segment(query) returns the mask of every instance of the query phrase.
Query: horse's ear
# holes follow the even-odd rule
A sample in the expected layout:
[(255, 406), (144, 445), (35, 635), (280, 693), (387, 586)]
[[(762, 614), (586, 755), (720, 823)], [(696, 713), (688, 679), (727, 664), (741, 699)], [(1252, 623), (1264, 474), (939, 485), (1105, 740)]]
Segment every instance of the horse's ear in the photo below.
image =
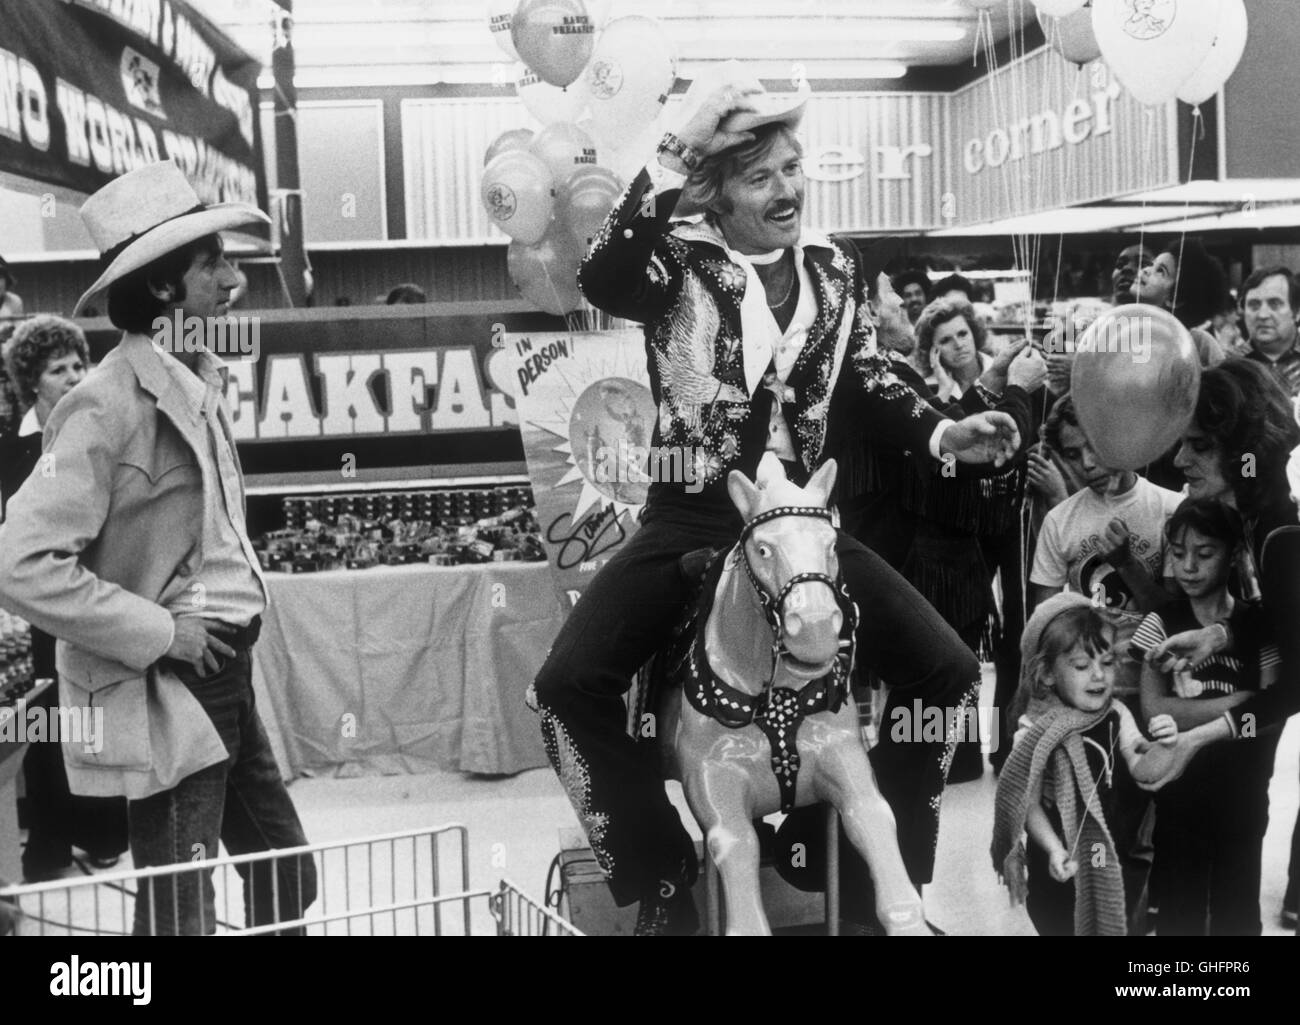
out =
[(825, 461), (812, 476), (805, 488), (806, 491), (815, 495), (822, 506), (826, 505), (833, 490), (837, 472), (837, 462), (832, 458)]
[(757, 508), (759, 500), (759, 493), (757, 487), (749, 481), (743, 473), (737, 470), (733, 470), (728, 474), (727, 483), (728, 493), (743, 519), (748, 520), (752, 517), (752, 511)]

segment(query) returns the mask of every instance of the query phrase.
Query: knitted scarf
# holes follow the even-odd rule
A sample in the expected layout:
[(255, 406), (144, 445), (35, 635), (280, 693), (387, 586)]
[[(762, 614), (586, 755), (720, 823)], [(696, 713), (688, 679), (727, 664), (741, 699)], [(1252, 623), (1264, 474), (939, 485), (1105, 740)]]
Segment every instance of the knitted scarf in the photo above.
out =
[[(1009, 890), (1014, 904), (1023, 903), (1028, 891), (1023, 833), (1032, 795), (1037, 795), (1050, 763), (1055, 785), (1056, 803), (1067, 845), (1077, 836), (1072, 855), (1080, 866), (1075, 878), (1075, 935), (1126, 935), (1126, 911), (1121, 866), (1116, 848), (1096, 797), (1097, 786), (1087, 763), (1082, 734), (1105, 718), (1110, 709), (1092, 715), (1054, 702), (1013, 748), (998, 779), (991, 853), (995, 869)], [(1098, 843), (1102, 857), (1097, 865)], [(1086, 802), (1080, 811), (1079, 798)]]

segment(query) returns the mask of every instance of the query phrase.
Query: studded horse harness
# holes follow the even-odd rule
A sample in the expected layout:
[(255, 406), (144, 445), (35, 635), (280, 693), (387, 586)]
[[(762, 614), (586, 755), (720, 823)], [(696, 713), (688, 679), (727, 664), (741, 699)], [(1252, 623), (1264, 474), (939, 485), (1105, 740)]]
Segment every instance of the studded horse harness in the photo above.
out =
[[(797, 748), (797, 733), (804, 718), (824, 711), (837, 712), (849, 695), (858, 613), (842, 582), (823, 573), (808, 572), (792, 576), (775, 596), (769, 593), (755, 575), (745, 544), (755, 528), (780, 516), (816, 517), (831, 522), (832, 514), (826, 508), (807, 506), (782, 506), (760, 513), (745, 524), (738, 543), (746, 573), (757, 595), (773, 635), (771, 675), (761, 694), (753, 695), (738, 690), (719, 678), (710, 665), (704, 645), (708, 616), (701, 614), (686, 658), (685, 695), (692, 707), (730, 730), (756, 724), (770, 741), (772, 769), (780, 790), (782, 812), (794, 809), (797, 780), (801, 761)], [(786, 652), (781, 617), (782, 605), (795, 586), (807, 582), (823, 582), (830, 587), (843, 614), (839, 650), (828, 673), (798, 689), (774, 686), (782, 654)]]

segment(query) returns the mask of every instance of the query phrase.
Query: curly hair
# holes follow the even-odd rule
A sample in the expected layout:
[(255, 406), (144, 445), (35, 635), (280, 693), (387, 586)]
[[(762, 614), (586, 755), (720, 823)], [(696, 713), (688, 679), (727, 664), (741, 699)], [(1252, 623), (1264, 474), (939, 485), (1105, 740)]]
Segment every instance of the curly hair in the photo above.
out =
[(940, 298), (926, 306), (915, 325), (918, 355), (924, 360), (928, 360), (936, 331), (944, 324), (958, 317), (964, 318), (971, 331), (977, 350), (982, 352), (985, 348), (987, 335), (985, 325), (969, 301), (961, 298)]
[(1207, 251), (1199, 238), (1172, 241), (1164, 250), (1177, 261), (1178, 275), (1175, 304), (1171, 312), (1189, 329), (1199, 326), (1223, 310), (1233, 306), (1228, 277), (1221, 262)]
[(723, 194), (724, 183), (732, 177), (740, 174), (767, 155), (780, 137), (784, 137), (802, 157), (802, 146), (794, 129), (785, 123), (777, 121), (753, 129), (754, 139), (747, 143), (724, 150), (702, 160), (698, 168), (690, 174), (684, 188), (683, 198), (685, 208), (725, 214), (731, 213), (730, 203)]
[[(1300, 425), (1296, 421), (1290, 399), (1265, 367), (1249, 359), (1234, 357), (1203, 373), (1194, 416), (1196, 428), (1219, 443), (1222, 475), (1230, 483), (1238, 510), (1248, 518), (1290, 502), (1285, 466), (1293, 449), (1300, 444)], [(1253, 476), (1238, 472), (1246, 455), (1253, 456)]]
[(39, 315), (21, 323), (3, 348), (3, 357), (7, 371), (17, 390), (22, 403), (28, 407), (35, 403), (39, 379), (49, 362), (69, 354), (79, 355), (85, 364), (89, 366), (89, 352), (84, 333), (75, 323), (54, 315)]

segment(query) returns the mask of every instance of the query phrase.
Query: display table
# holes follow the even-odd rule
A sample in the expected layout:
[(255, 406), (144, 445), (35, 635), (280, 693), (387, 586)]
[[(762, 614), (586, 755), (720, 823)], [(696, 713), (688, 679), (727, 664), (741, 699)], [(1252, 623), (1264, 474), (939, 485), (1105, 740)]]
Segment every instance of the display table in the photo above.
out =
[(564, 618), (546, 563), (495, 563), (474, 566), (436, 567), (419, 565), (298, 575), (266, 574), (271, 600), (254, 653), (253, 679), (258, 705), (285, 778), (308, 774), (358, 775), (415, 773), (447, 769), (486, 774), (514, 773), (547, 764), (536, 717), (523, 700)]

